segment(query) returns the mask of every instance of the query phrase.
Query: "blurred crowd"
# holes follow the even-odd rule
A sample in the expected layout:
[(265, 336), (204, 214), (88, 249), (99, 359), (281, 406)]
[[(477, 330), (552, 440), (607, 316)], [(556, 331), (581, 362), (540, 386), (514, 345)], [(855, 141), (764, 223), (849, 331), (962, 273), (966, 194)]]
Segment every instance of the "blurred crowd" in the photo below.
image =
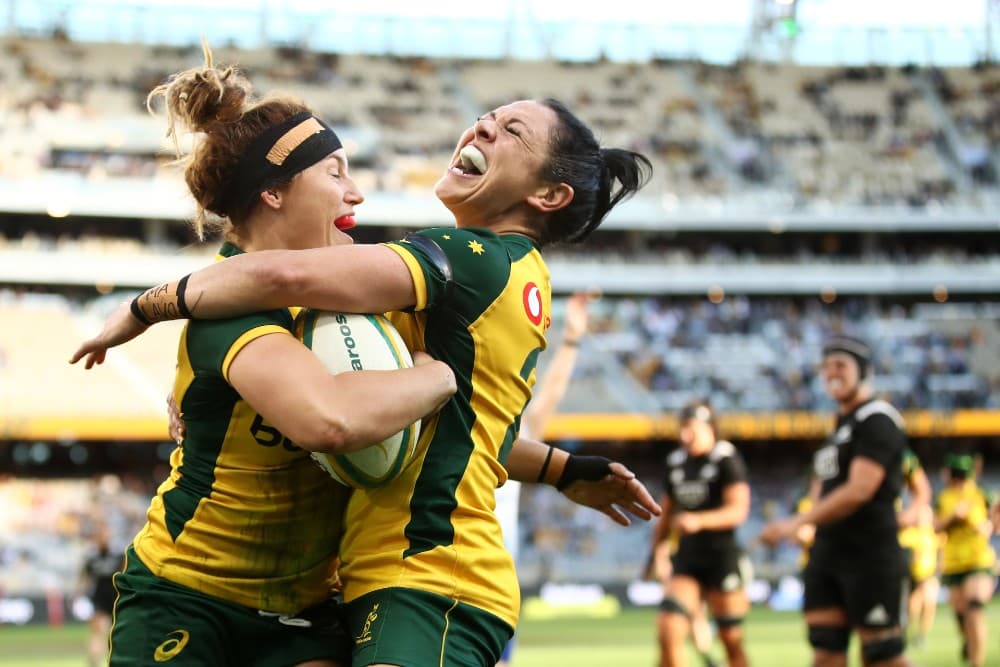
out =
[(100, 532), (106, 530), (110, 548), (121, 553), (145, 521), (145, 515), (152, 489), (139, 475), (121, 475), (110, 473), (86, 479), (41, 479), (0, 477), (0, 542), (0, 597), (40, 597), (52, 594), (69, 596), (82, 594), (81, 581), (83, 564)]
[(607, 300), (608, 311), (597, 327), (609, 347), (641, 383), (656, 395), (665, 409), (675, 409), (695, 397), (709, 397), (717, 408), (727, 410), (813, 410), (830, 408), (817, 375), (818, 352), (824, 338), (835, 332), (852, 333), (872, 342), (876, 349), (874, 389), (901, 409), (997, 408), (1000, 385), (997, 318), (1000, 313), (999, 303), (943, 304), (907, 304), (871, 298), (842, 298), (830, 305), (819, 299), (729, 297), (719, 302), (663, 298)]
[[(691, 201), (716, 201), (737, 196), (780, 197), (796, 206), (894, 206), (916, 208), (956, 203), (984, 207), (983, 194), (997, 186), (994, 152), (999, 138), (994, 90), (1000, 85), (1000, 72), (989, 66), (949, 70), (871, 67), (812, 67), (744, 62), (725, 67), (685, 61), (653, 61), (649, 63), (466, 61), (318, 53), (291, 47), (246, 51), (215, 44), (217, 62), (235, 62), (262, 86), (258, 92), (287, 91), (305, 98), (344, 133), (350, 147), (353, 171), (367, 191), (422, 188), (438, 175), (452, 149), (456, 132), (483, 110), (517, 97), (557, 96), (569, 104), (611, 144), (628, 145), (652, 155), (657, 167), (653, 191)], [(145, 114), (145, 95), (168, 74), (200, 60), (200, 48), (7, 37), (1, 42), (0, 89), (0, 177), (22, 177), (44, 170), (77, 172), (90, 179), (177, 177), (164, 169), (171, 156), (159, 122)]]

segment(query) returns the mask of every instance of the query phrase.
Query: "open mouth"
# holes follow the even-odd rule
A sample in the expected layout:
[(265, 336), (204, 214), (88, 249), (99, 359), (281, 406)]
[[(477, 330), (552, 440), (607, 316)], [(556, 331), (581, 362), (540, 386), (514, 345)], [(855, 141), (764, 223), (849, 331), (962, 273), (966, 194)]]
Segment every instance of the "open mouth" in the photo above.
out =
[(334, 224), (337, 229), (341, 231), (345, 231), (354, 228), (356, 225), (356, 221), (353, 215), (347, 215), (337, 218), (334, 222)]
[(461, 149), (459, 153), (458, 159), (451, 168), (451, 171), (468, 176), (480, 176), (486, 173), (487, 167), (487, 162), (485, 157), (481, 151), (470, 143)]

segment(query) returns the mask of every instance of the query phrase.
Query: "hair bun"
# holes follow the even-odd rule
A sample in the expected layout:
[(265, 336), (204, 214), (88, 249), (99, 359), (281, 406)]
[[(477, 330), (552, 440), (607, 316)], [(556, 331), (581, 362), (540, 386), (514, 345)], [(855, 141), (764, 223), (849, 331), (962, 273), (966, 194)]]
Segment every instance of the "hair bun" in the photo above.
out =
[(153, 89), (147, 99), (147, 108), (151, 108), (153, 99), (161, 96), (165, 98), (168, 121), (168, 135), (176, 139), (177, 133), (175, 125), (179, 121), (186, 129), (199, 132), (209, 132), (219, 123), (233, 122), (242, 116), (252, 92), (252, 84), (231, 66), (221, 70), (214, 66), (210, 47), (203, 41), (204, 66), (181, 72), (167, 82)]
[(230, 67), (223, 71), (208, 66), (203, 69), (190, 71), (181, 75), (168, 85), (167, 102), (171, 112), (185, 123), (190, 130), (209, 132), (214, 125), (221, 122), (231, 122), (239, 119), (244, 110), (252, 89), (249, 81), (238, 74)]

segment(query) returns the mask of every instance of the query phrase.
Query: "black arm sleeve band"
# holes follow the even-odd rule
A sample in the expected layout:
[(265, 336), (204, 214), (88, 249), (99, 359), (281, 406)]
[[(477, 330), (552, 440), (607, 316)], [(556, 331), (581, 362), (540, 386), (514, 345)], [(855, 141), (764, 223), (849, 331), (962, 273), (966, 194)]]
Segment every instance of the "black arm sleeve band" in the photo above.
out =
[(544, 482), (545, 476), (547, 472), (554, 450), (553, 446), (549, 446), (549, 450), (546, 456), (536, 481), (538, 483)]
[(138, 295), (130, 302), (130, 310), (133, 316), (141, 323), (146, 326), (150, 326), (152, 323), (142, 312), (138, 304), (138, 301), (141, 295)]
[(442, 248), (432, 239), (412, 232), (405, 235), (404, 240), (422, 251), (440, 273), (444, 283), (442, 303), (450, 298), (454, 283), (453, 278), (453, 270), (449, 258)]
[(579, 480), (588, 481), (598, 481), (611, 473), (610, 465), (611, 461), (605, 457), (597, 456), (579, 456), (571, 454), (567, 460), (561, 476), (556, 486), (557, 490), (562, 490), (574, 482)]
[(185, 298), (186, 288), (190, 274), (183, 277), (178, 283), (177, 290), (178, 309), (184, 319), (191, 319), (192, 317), (191, 313), (186, 304)]

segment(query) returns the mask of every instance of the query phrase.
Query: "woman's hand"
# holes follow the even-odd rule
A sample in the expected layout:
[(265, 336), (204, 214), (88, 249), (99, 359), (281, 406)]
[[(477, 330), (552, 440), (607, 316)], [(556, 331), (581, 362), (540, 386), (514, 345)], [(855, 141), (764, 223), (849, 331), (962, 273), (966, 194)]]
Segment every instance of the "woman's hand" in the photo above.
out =
[(184, 438), (186, 434), (186, 427), (172, 394), (167, 396), (168, 420), (168, 432), (170, 436), (178, 445), (182, 444)]
[(457, 383), (453, 369), (445, 363), (437, 360), (425, 352), (417, 350), (412, 353), (414, 368), (434, 365), (436, 371), (440, 373), (441, 386), (442, 392), (440, 401), (433, 411), (426, 416), (435, 414), (448, 402), (457, 390)]
[(587, 333), (589, 326), (589, 319), (588, 304), (599, 299), (601, 295), (597, 290), (588, 292), (576, 292), (569, 297), (566, 303), (564, 336), (567, 341), (578, 341)]
[(674, 516), (671, 524), (673, 529), (683, 535), (693, 534), (702, 531), (702, 523), (700, 518), (697, 513), (687, 512), (680, 512)]
[(795, 516), (773, 521), (765, 525), (760, 534), (759, 538), (765, 544), (771, 547), (775, 547), (783, 541), (792, 538), (798, 529), (799, 523)]
[(610, 462), (608, 466), (610, 473), (598, 480), (578, 479), (561, 490), (566, 497), (579, 504), (590, 507), (605, 514), (618, 523), (624, 526), (630, 525), (630, 520), (623, 511), (647, 522), (652, 516), (660, 514), (661, 509), (641, 481), (637, 479), (634, 473), (619, 462)]
[(70, 359), (69, 363), (74, 364), (86, 356), (85, 368), (89, 369), (104, 362), (108, 349), (125, 343), (140, 335), (147, 330), (148, 326), (141, 323), (131, 313), (130, 302), (126, 301), (121, 304), (117, 310), (108, 317), (99, 335), (82, 343)]

